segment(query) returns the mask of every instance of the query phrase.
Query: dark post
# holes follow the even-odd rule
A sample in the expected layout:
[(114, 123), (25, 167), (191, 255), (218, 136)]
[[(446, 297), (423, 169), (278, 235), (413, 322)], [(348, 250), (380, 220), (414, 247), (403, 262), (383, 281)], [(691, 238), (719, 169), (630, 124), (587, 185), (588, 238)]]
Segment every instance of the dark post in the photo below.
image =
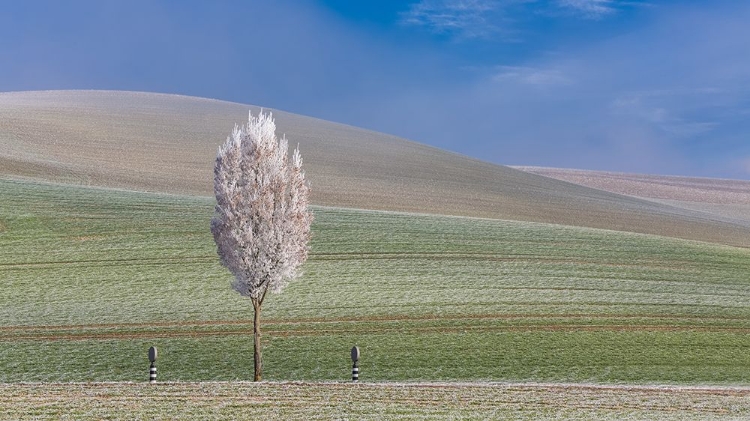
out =
[(151, 384), (155, 384), (157, 375), (157, 369), (155, 365), (155, 362), (157, 358), (157, 348), (152, 346), (150, 348), (148, 353), (150, 362), (150, 377), (149, 379)]
[(359, 348), (355, 346), (351, 350), (351, 357), (353, 362), (352, 375), (352, 381), (356, 383), (357, 381), (358, 383), (359, 372), (358, 361), (360, 357), (360, 353)]

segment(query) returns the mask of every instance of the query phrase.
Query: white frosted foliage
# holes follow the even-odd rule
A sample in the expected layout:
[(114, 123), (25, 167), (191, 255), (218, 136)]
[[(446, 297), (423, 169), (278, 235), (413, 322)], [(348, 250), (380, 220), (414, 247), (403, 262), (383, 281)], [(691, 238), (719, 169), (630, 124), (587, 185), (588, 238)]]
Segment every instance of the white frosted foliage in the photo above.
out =
[(224, 144), (219, 148), (214, 170), (214, 189), (217, 202), (211, 228), (222, 264), (234, 275), (232, 286), (239, 293), (261, 303), (267, 291), (280, 292), (289, 281), (299, 275), (299, 267), (307, 258), (311, 223), (314, 217), (308, 209), (308, 188), (302, 168), (302, 159), (297, 148), (288, 159), (288, 144), (285, 138), (278, 139), (275, 134), (276, 127), (272, 115), (261, 112), (256, 118), (250, 113), (247, 125), (235, 128)]

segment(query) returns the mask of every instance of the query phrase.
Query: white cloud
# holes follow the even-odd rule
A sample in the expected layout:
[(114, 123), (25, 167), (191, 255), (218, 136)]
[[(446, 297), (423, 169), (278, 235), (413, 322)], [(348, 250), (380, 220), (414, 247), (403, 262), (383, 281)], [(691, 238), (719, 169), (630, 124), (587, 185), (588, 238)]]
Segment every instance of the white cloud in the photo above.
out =
[(573, 84), (573, 80), (564, 74), (564, 72), (558, 69), (549, 69), (529, 67), (513, 66), (498, 66), (499, 71), (491, 78), (496, 82), (511, 81), (519, 82), (523, 84), (537, 86), (551, 86), (568, 85)]
[(592, 19), (597, 20), (616, 13), (622, 9), (627, 7), (640, 6), (648, 6), (651, 4), (641, 1), (611, 0), (557, 0), (557, 6), (580, 17), (587, 19)]
[(717, 128), (720, 124), (707, 118), (706, 115), (688, 117), (684, 116), (690, 113), (690, 108), (700, 108), (705, 105), (712, 105), (716, 108), (722, 106), (721, 97), (726, 94), (725, 90), (714, 88), (683, 88), (679, 89), (662, 89), (630, 93), (618, 96), (610, 104), (610, 110), (613, 117), (630, 117), (652, 125), (663, 133), (676, 139), (683, 138), (688, 138), (705, 134)]
[[(509, 62), (502, 54), (486, 58), (504, 66), (481, 63), (466, 66), (448, 83), (405, 89), (392, 96), (362, 96), (359, 108), (352, 105), (336, 113), (338, 120), (391, 133), (501, 164), (557, 166), (643, 173), (750, 178), (750, 149), (744, 135), (750, 132), (750, 53), (748, 42), (750, 7), (675, 4), (648, 8), (648, 19), (616, 36), (594, 38), (571, 48), (552, 47), (518, 62)], [(505, 14), (543, 9), (543, 19), (563, 19), (562, 12), (576, 19), (584, 18), (573, 11), (564, 11), (557, 0), (547, 3), (516, 3), (513, 9), (496, 2)], [(614, 1), (608, 5), (616, 9), (608, 20), (638, 4)], [(450, 60), (435, 63), (450, 67)]]
[(559, 18), (564, 16), (598, 20), (613, 14), (627, 7), (649, 5), (639, 1), (615, 0), (555, 0), (550, 2), (538, 0), (421, 0), (411, 5), (408, 10), (400, 14), (400, 24), (408, 26), (423, 27), (435, 33), (449, 35), (459, 40), (489, 38), (514, 42), (519, 40), (519, 23), (533, 15), (545, 15)]
[(401, 14), (401, 23), (405, 25), (422, 26), (436, 33), (446, 33), (462, 38), (484, 38), (508, 31), (503, 26), (503, 12), (506, 7), (518, 3), (525, 3), (525, 0), (508, 0), (504, 1), (492, 0), (422, 0), (417, 3), (411, 5), (408, 11)]
[(610, 107), (612, 115), (619, 116), (634, 117), (647, 122), (656, 124), (665, 123), (671, 119), (669, 111), (662, 106), (657, 105), (644, 99), (649, 97), (639, 94), (628, 94), (618, 97), (611, 102)]
[(598, 19), (615, 12), (616, 10), (615, 5), (613, 0), (559, 0), (558, 3), (561, 7), (566, 8), (577, 13), (586, 18)]

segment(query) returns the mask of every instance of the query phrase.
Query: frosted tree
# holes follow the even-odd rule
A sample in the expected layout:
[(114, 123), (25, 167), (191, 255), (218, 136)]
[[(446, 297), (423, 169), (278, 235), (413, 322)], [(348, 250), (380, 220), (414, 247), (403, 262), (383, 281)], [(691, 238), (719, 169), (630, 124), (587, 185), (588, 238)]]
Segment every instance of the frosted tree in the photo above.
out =
[(236, 128), (219, 149), (214, 168), (214, 187), (216, 199), (215, 214), (211, 222), (211, 228), (221, 262), (233, 275), (232, 289), (251, 300), (254, 312), (254, 381), (260, 381), (262, 377), (262, 357), (260, 324), (261, 308), (268, 291), (280, 292), (290, 280), (299, 276), (299, 267), (307, 259), (312, 213), (308, 209), (308, 187), (305, 180), (299, 148), (294, 151), (290, 161), (288, 157), (288, 144), (285, 138), (278, 139), (275, 134), (275, 123), (271, 114), (265, 114), (261, 111), (256, 118), (250, 113), (247, 125)]

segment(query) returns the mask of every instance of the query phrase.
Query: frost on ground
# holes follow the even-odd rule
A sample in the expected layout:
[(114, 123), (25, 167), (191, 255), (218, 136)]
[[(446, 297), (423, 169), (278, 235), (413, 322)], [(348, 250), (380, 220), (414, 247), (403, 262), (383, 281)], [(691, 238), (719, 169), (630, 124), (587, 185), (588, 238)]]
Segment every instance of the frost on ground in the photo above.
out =
[(702, 212), (726, 218), (733, 222), (746, 226), (750, 225), (750, 180), (740, 180), (633, 174), (599, 171), (534, 167), (514, 167), (523, 171), (573, 183), (584, 186), (615, 193), (647, 199), (679, 208)]
[(741, 420), (750, 416), (750, 388), (720, 387), (607, 386), (558, 384), (405, 383), (356, 384), (341, 383), (272, 383), (218, 382), (214, 383), (171, 383), (152, 385), (140, 383), (0, 384), (0, 419), (55, 419), (69, 417), (76, 419), (179, 419), (188, 417), (278, 419), (576, 419), (634, 420), (649, 419), (672, 420)]

